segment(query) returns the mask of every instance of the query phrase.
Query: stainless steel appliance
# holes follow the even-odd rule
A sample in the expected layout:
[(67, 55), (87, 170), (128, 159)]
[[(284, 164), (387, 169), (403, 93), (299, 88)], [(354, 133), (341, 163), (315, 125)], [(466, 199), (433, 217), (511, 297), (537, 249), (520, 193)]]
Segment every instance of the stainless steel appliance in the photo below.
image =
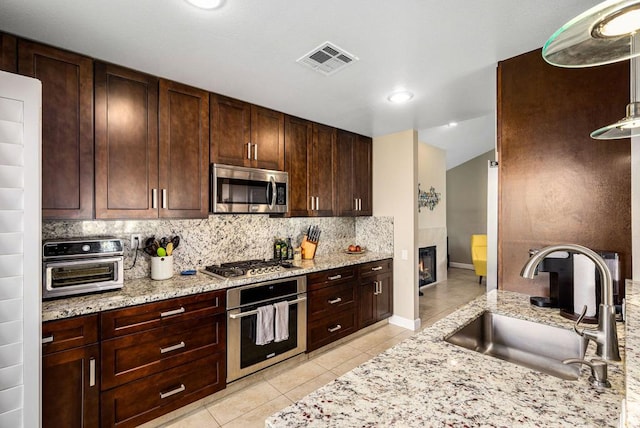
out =
[(251, 260), (225, 263), (218, 265), (210, 265), (205, 267), (201, 272), (222, 279), (254, 276), (271, 273), (282, 272), (291, 269), (301, 269), (290, 262), (273, 259), (271, 260)]
[(121, 240), (113, 237), (95, 237), (60, 240), (48, 240), (43, 243), (43, 278), (42, 283), (43, 291), (42, 295), (44, 299), (119, 289), (123, 287), (123, 244)]
[(287, 172), (216, 164), (211, 164), (211, 212), (216, 213), (286, 213), (288, 209), (288, 176)]
[[(307, 317), (306, 276), (297, 276), (229, 289), (227, 293), (227, 382), (233, 381), (301, 353), (306, 350), (306, 323)], [(256, 345), (256, 320), (259, 307), (276, 303), (287, 300), (289, 312), (288, 322), (289, 338), (279, 342), (273, 342), (263, 345)]]

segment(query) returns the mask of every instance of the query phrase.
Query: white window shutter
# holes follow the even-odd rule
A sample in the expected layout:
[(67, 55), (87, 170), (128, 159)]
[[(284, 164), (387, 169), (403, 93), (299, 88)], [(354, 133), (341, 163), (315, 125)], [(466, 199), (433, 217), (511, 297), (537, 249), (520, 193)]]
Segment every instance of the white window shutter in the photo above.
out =
[(37, 80), (0, 71), (0, 427), (41, 427), (40, 379), (41, 355), (41, 202), (41, 83)]

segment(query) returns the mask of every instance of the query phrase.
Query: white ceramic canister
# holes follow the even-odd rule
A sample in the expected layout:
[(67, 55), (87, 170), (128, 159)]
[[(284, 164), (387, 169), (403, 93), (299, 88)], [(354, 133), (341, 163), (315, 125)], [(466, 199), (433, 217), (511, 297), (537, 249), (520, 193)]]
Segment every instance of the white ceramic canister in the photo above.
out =
[(171, 278), (173, 275), (173, 256), (166, 256), (162, 257), (151, 257), (151, 279), (156, 280), (163, 280)]

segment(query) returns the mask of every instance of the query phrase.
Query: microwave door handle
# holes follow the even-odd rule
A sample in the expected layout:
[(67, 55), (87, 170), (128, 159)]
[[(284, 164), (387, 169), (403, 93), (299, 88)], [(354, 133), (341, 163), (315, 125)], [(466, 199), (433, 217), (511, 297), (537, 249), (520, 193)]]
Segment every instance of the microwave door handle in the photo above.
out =
[[(270, 210), (273, 210), (276, 202), (277, 192), (277, 188), (274, 176), (270, 176), (269, 178), (269, 182), (267, 188), (267, 199)], [(269, 189), (271, 189), (270, 193)]]

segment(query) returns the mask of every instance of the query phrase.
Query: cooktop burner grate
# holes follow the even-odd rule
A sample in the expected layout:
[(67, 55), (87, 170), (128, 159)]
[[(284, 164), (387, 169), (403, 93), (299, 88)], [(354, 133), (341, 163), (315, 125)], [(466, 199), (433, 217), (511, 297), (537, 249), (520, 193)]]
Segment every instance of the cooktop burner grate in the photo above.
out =
[(223, 263), (219, 265), (211, 265), (204, 268), (203, 273), (223, 278), (234, 278), (280, 272), (292, 268), (298, 268), (290, 262), (272, 259), (273, 260), (251, 260)]

